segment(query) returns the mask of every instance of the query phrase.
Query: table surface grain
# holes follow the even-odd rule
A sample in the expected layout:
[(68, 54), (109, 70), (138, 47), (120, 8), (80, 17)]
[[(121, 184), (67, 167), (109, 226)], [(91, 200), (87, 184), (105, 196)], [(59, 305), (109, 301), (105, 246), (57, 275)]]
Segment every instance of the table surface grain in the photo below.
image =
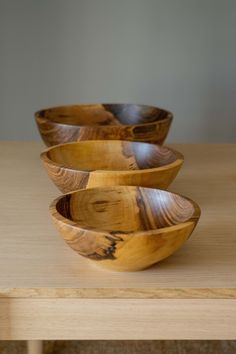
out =
[(151, 268), (141, 272), (129, 273), (117, 273), (100, 269), (78, 255), (67, 246), (56, 231), (49, 215), (48, 205), (60, 193), (48, 178), (39, 159), (40, 152), (44, 147), (40, 142), (0, 142), (0, 159), (1, 163), (0, 184), (1, 191), (0, 206), (0, 297), (7, 298), (126, 298), (143, 299), (147, 298), (178, 299), (219, 299), (236, 298), (236, 145), (190, 145), (184, 144), (170, 145), (185, 155), (185, 162), (175, 182), (170, 186), (170, 190), (192, 198), (200, 205), (202, 212), (199, 224), (186, 244), (175, 254)]

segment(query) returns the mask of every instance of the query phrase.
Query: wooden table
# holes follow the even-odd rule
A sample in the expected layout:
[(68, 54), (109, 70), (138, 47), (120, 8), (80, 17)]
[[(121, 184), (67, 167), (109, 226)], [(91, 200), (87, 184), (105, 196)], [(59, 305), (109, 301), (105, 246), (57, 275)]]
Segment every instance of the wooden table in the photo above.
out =
[(236, 145), (173, 145), (185, 155), (185, 164), (170, 190), (186, 195), (198, 202), (202, 210), (202, 214), (199, 224), (189, 241), (173, 256), (145, 271), (133, 273), (118, 273), (106, 271), (95, 267), (72, 251), (59, 236), (53, 225), (48, 212), (48, 205), (59, 193), (47, 176), (39, 161), (39, 154), (43, 144), (35, 142), (1, 142), (0, 147), (1, 161), (0, 186), (1, 190), (0, 255), (0, 339), (25, 339), (29, 340), (52, 339), (222, 339), (236, 339)]

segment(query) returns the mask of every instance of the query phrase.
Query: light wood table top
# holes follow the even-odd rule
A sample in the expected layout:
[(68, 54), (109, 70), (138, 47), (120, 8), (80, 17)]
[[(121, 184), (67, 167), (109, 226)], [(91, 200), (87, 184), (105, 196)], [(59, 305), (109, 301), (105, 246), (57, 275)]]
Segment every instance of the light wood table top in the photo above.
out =
[[(163, 319), (171, 306), (177, 311), (180, 306), (187, 306), (197, 313), (204, 311), (219, 311), (219, 318), (229, 311), (230, 320), (225, 328), (210, 332), (206, 330), (203, 334), (184, 332), (182, 339), (220, 337), (232, 339), (236, 334), (235, 326), (230, 331), (228, 326), (236, 323), (236, 151), (236, 145), (170, 145), (185, 155), (185, 164), (169, 190), (188, 196), (200, 205), (202, 212), (200, 222), (189, 240), (177, 253), (148, 270), (134, 273), (117, 273), (97, 268), (71, 250), (60, 237), (53, 225), (48, 210), (49, 203), (60, 194), (49, 179), (39, 160), (39, 154), (44, 146), (39, 142), (0, 142), (1, 165), (0, 182), (1, 193), (0, 204), (1, 215), (0, 230), (0, 303), (5, 310), (5, 316), (0, 323), (3, 329), (1, 339), (28, 339), (24, 333), (20, 315), (27, 301), (29, 311), (43, 313), (45, 308), (54, 308), (52, 317), (64, 307), (73, 318), (75, 307), (94, 309), (99, 312), (102, 304), (107, 306), (107, 311), (126, 311), (126, 306), (134, 310), (134, 315), (130, 320), (135, 320), (136, 306), (145, 313), (146, 305), (152, 313), (156, 308), (160, 317), (163, 311)], [(137, 329), (135, 333), (128, 335), (128, 331), (117, 335), (100, 333), (91, 337), (85, 330), (80, 329), (81, 336), (71, 330), (59, 338), (78, 339), (125, 338), (130, 339), (141, 338), (145, 339), (160, 338), (182, 338), (176, 327), (166, 334), (164, 326), (157, 334), (152, 331), (141, 335)], [(32, 327), (32, 333), (28, 329), (29, 339), (41, 337), (52, 339), (63, 332), (53, 332), (52, 328), (42, 333)], [(11, 308), (11, 312), (15, 313), (17, 321), (10, 320), (6, 308)], [(202, 304), (198, 309), (194, 304)], [(17, 324), (15, 329), (13, 322)]]

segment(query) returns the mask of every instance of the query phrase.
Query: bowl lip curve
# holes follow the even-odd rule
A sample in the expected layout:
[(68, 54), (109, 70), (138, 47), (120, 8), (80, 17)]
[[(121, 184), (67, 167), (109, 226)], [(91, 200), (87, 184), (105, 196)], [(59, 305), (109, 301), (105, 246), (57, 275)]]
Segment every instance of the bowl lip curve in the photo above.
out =
[[(53, 124), (63, 126), (79, 128), (79, 127), (83, 128), (84, 126), (85, 128), (92, 127), (100, 127), (103, 129), (109, 127), (113, 128), (117, 127), (121, 128), (122, 127), (139, 127), (148, 126), (154, 124), (158, 124), (166, 121), (170, 121), (170, 123), (171, 123), (174, 117), (173, 113), (167, 109), (152, 105), (136, 103), (101, 103), (97, 102), (99, 103), (90, 103), (72, 104), (62, 105), (49, 107), (38, 110), (34, 113), (35, 120), (42, 119)], [(95, 125), (97, 124), (91, 125), (87, 125), (73, 124), (69, 124), (65, 122), (56, 122), (47, 117), (42, 116), (42, 113), (48, 110), (52, 110), (62, 108), (71, 108), (75, 106), (94, 106), (97, 105), (129, 105), (146, 107), (158, 109), (167, 113), (167, 116), (164, 118), (155, 120), (152, 122), (133, 124), (123, 124), (117, 125), (113, 124), (109, 125)]]
[[(85, 140), (60, 144), (55, 145), (47, 148), (40, 153), (40, 157), (43, 162), (55, 167), (68, 171), (80, 173), (84, 173), (86, 174), (91, 173), (96, 174), (94, 173), (112, 174), (116, 173), (121, 174), (136, 174), (149, 173), (155, 171), (162, 171), (170, 169), (176, 166), (184, 164), (184, 155), (180, 152), (168, 146), (164, 145), (160, 145), (152, 143), (141, 142), (137, 141), (117, 140), (104, 140), (98, 139), (100, 140)], [(144, 169), (128, 170), (111, 170), (106, 169), (94, 170), (89, 171), (76, 168), (69, 167), (61, 163), (54, 161), (48, 157), (48, 154), (51, 150), (60, 148), (61, 147), (71, 145), (85, 144), (89, 142), (96, 144), (100, 142), (105, 142), (108, 144), (116, 144), (124, 142), (132, 144), (135, 143), (142, 144), (146, 144), (156, 146), (160, 149), (166, 149), (170, 151), (174, 154), (176, 158), (173, 162), (157, 167), (153, 167)]]
[(193, 212), (192, 216), (188, 219), (175, 225), (168, 226), (156, 229), (145, 230), (126, 232), (119, 232), (120, 235), (124, 235), (141, 236), (146, 235), (146, 236), (155, 234), (155, 236), (175, 230), (181, 229), (185, 226), (190, 223), (194, 223), (194, 227), (196, 226), (199, 220), (201, 215), (201, 211), (200, 207), (196, 202), (189, 198), (181, 194), (171, 192), (166, 190), (155, 188), (151, 188), (136, 186), (131, 186), (127, 185), (123, 186), (116, 185), (112, 186), (102, 187), (86, 188), (77, 190), (61, 195), (52, 201), (49, 206), (49, 210), (52, 217), (54, 219), (58, 222), (63, 224), (77, 231), (81, 230), (82, 231), (91, 233), (95, 235), (106, 235), (110, 236), (112, 232), (106, 231), (108, 230), (96, 229), (84, 228), (78, 225), (78, 223), (74, 221), (63, 216), (57, 209), (57, 205), (59, 201), (67, 196), (69, 196), (79, 192), (79, 193), (84, 191), (97, 189), (107, 189), (125, 187), (137, 188), (153, 190), (161, 191), (169, 194), (176, 195), (188, 201), (193, 207)]

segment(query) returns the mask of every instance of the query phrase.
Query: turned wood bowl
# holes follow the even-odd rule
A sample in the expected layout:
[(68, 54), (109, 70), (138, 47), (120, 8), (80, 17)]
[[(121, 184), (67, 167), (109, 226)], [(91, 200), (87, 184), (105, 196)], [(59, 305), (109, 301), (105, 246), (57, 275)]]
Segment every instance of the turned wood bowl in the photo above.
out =
[(42, 138), (46, 145), (49, 146), (80, 140), (120, 140), (139, 141), (163, 144), (169, 130), (173, 117), (172, 113), (154, 106), (131, 104), (92, 104), (88, 105), (75, 105), (63, 106), (46, 109), (41, 110), (35, 113), (35, 117), (38, 128)]
[(49, 176), (59, 189), (64, 193), (70, 192), (79, 189), (111, 185), (134, 185), (166, 189), (176, 176), (184, 160), (182, 154), (172, 149), (154, 144), (116, 140), (88, 140), (54, 146), (48, 149), (41, 154), (41, 158), (45, 166)]
[(94, 261), (101, 266), (119, 271), (135, 271), (144, 269), (158, 262), (174, 253), (188, 239), (196, 225), (200, 216), (200, 210), (197, 204), (189, 199), (179, 195), (162, 190), (132, 186), (109, 186), (80, 190), (60, 197), (51, 204), (50, 211), (57, 228), (68, 245), (82, 256)]

